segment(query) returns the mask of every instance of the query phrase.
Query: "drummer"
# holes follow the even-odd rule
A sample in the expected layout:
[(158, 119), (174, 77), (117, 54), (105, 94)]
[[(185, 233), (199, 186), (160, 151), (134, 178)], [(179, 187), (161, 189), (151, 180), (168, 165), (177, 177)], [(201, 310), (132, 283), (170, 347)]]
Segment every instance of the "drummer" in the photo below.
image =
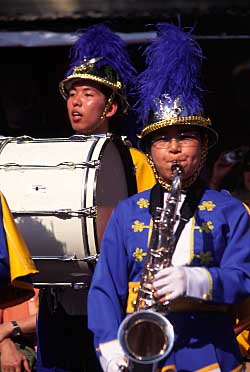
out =
[[(136, 71), (131, 64), (123, 41), (106, 26), (100, 24), (89, 27), (79, 38), (71, 49), (71, 61), (70, 68), (60, 86), (60, 91), (67, 103), (68, 116), (72, 127), (76, 134), (83, 135), (108, 134), (119, 127), (122, 119), (128, 111), (127, 91), (128, 94), (135, 78)], [(101, 370), (94, 351), (92, 335), (87, 328), (87, 318), (84, 303), (87, 297), (87, 290), (63, 289), (55, 290), (51, 289), (43, 290), (41, 294), (37, 329), (38, 341), (38, 357), (37, 368), (38, 372), (80, 372), (89, 371), (93, 372)], [(155, 182), (154, 174), (144, 154), (138, 150), (130, 147), (130, 151), (135, 168), (138, 192), (152, 187)]]
[[(105, 134), (109, 132), (118, 132), (118, 128), (123, 118), (128, 112), (129, 108), (126, 91), (131, 90), (135, 77), (136, 71), (131, 64), (125, 48), (125, 44), (122, 40), (103, 25), (97, 25), (89, 28), (79, 39), (72, 48), (71, 53), (72, 57), (71, 66), (64, 80), (59, 84), (60, 91), (67, 103), (68, 116), (72, 127), (76, 134), (90, 135), (99, 134)], [(154, 176), (144, 154), (135, 148), (130, 148), (131, 155), (135, 166), (138, 191), (150, 188), (155, 182)], [(136, 123), (130, 123), (135, 126)]]

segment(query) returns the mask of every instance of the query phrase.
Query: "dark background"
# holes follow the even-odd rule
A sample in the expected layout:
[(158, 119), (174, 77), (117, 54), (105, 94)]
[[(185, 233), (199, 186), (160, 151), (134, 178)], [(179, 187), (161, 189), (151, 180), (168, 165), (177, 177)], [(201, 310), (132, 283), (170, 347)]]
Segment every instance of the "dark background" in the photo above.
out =
[[(223, 148), (232, 148), (244, 143), (250, 144), (250, 61), (250, 14), (250, 1), (208, 1), (169, 1), (165, 0), (147, 1), (116, 1), (38, 0), (0, 0), (0, 32), (20, 32), (20, 41), (22, 31), (32, 31), (46, 30), (58, 33), (71, 33), (95, 23), (105, 22), (116, 32), (131, 34), (138, 32), (147, 32), (154, 29), (148, 25), (163, 21), (177, 22), (179, 16), (184, 27), (194, 27), (194, 32), (203, 50), (205, 57), (203, 68), (204, 81), (208, 91), (204, 102), (207, 113), (220, 135), (219, 145), (213, 150), (212, 156)], [(66, 113), (65, 103), (59, 94), (58, 85), (68, 68), (70, 45), (63, 45), (23, 47), (18, 46), (8, 47), (5, 42), (5, 47), (0, 47), (1, 58), (0, 63), (0, 124), (1, 134), (15, 136), (25, 134), (35, 137), (60, 137), (69, 136), (71, 132)], [(141, 44), (128, 43), (129, 52), (138, 70), (143, 68), (142, 52), (147, 43), (145, 39)], [(124, 133), (128, 133), (135, 142), (136, 125), (133, 118), (128, 117), (123, 127)]]

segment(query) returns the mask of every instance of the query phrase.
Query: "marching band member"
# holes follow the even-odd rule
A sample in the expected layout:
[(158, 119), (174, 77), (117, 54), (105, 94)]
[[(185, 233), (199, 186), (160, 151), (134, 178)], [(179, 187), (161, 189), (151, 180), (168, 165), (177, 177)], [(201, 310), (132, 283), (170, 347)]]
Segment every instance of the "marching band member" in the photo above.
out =
[[(134, 81), (136, 72), (131, 64), (123, 41), (108, 28), (101, 24), (90, 27), (82, 33), (71, 50), (71, 63), (70, 68), (65, 77), (60, 84), (60, 92), (66, 100), (69, 119), (72, 127), (76, 134), (85, 135), (106, 134), (119, 126), (119, 123), (128, 110), (127, 93)], [(87, 318), (84, 311), (84, 301), (86, 301), (86, 290), (76, 290), (68, 288), (55, 291), (43, 290), (41, 295), (38, 319), (38, 372), (62, 372), (98, 371), (99, 367), (97, 362), (93, 345), (92, 335), (87, 327)], [(139, 150), (129, 148), (135, 169), (138, 190), (143, 190), (152, 186), (155, 182), (155, 177), (145, 155)], [(57, 302), (54, 310), (51, 305), (56, 294)]]
[(121, 347), (117, 334), (119, 327), (126, 315), (134, 311), (134, 304), (141, 281), (148, 249), (149, 234), (152, 226), (151, 218), (157, 206), (162, 207), (164, 199), (170, 195), (172, 190), (172, 167), (176, 162), (182, 169), (182, 189), (179, 208), (176, 212), (182, 217), (176, 221), (172, 240), (175, 244), (175, 248), (170, 266), (157, 269), (153, 279), (144, 286), (152, 292), (155, 299), (165, 306), (164, 314), (173, 325), (175, 336), (172, 349), (159, 362), (157, 371), (215, 372), (244, 371), (243, 361), (234, 332), (233, 323), (227, 312), (231, 306), (244, 300), (250, 293), (250, 220), (246, 209), (240, 201), (223, 191), (219, 192), (208, 187), (201, 176), (201, 170), (204, 164), (208, 150), (217, 142), (217, 134), (211, 127), (211, 122), (204, 114), (201, 96), (200, 74), (202, 61), (202, 53), (199, 46), (192, 37), (190, 32), (184, 32), (178, 27), (167, 23), (157, 24), (158, 37), (146, 48), (146, 70), (139, 75), (138, 86), (140, 97), (138, 104), (138, 114), (145, 124), (141, 134), (141, 146), (147, 155), (158, 182), (153, 188), (121, 201), (115, 209), (108, 223), (102, 240), (101, 253), (94, 273), (88, 298), (89, 329), (94, 333), (95, 344), (103, 370), (107, 372), (117, 372), (129, 368), (128, 351)]
[[(127, 114), (129, 107), (127, 96), (132, 91), (135, 78), (136, 71), (130, 62), (129, 57), (125, 48), (125, 43), (118, 36), (114, 34), (105, 26), (101, 24), (90, 27), (78, 40), (72, 48), (71, 53), (72, 59), (71, 66), (64, 79), (60, 84), (60, 91), (67, 103), (68, 116), (72, 127), (76, 134), (90, 135), (99, 134), (115, 133), (119, 132), (119, 122), (121, 122), (123, 116)], [(155, 182), (155, 178), (144, 154), (137, 149), (131, 147), (130, 151), (135, 168), (138, 192), (152, 186)]]

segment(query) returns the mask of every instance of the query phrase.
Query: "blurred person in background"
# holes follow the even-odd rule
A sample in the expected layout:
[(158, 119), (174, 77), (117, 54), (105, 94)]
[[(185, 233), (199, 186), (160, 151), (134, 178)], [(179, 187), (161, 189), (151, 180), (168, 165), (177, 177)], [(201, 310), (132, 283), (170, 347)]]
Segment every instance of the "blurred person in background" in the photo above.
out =
[(38, 306), (38, 296), (39, 290), (35, 288), (35, 295), (29, 300), (15, 306), (5, 308), (0, 310), (0, 371), (5, 372), (10, 371), (17, 372), (21, 371), (32, 372), (36, 372), (36, 321)]

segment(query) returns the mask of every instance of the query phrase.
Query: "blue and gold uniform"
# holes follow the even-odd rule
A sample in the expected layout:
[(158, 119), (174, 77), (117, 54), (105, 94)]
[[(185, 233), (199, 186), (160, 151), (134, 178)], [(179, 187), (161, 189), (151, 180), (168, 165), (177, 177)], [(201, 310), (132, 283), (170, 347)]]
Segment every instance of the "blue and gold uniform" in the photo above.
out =
[[(189, 240), (180, 238), (178, 243), (184, 250), (188, 244), (189, 254), (189, 262), (185, 265), (206, 268), (209, 279), (210, 287), (208, 293), (204, 293), (203, 300), (190, 298), (179, 298), (173, 301), (168, 318), (174, 326), (176, 336), (173, 350), (168, 357), (159, 364), (160, 371), (178, 370), (193, 371), (243, 371), (242, 359), (234, 333), (232, 319), (227, 313), (232, 304), (240, 302), (250, 294), (250, 231), (249, 216), (242, 203), (227, 193), (206, 189), (195, 213), (188, 226), (184, 228), (189, 230)], [(95, 336), (95, 345), (98, 350), (100, 344), (105, 344), (117, 339), (117, 332), (120, 324), (127, 313), (133, 311), (132, 304), (136, 296), (136, 288), (140, 282), (147, 252), (148, 239), (151, 223), (151, 217), (149, 213), (149, 205), (150, 189), (122, 201), (116, 208), (113, 213), (103, 237), (100, 257), (96, 267), (89, 294), (88, 302), (89, 310), (89, 326)]]

